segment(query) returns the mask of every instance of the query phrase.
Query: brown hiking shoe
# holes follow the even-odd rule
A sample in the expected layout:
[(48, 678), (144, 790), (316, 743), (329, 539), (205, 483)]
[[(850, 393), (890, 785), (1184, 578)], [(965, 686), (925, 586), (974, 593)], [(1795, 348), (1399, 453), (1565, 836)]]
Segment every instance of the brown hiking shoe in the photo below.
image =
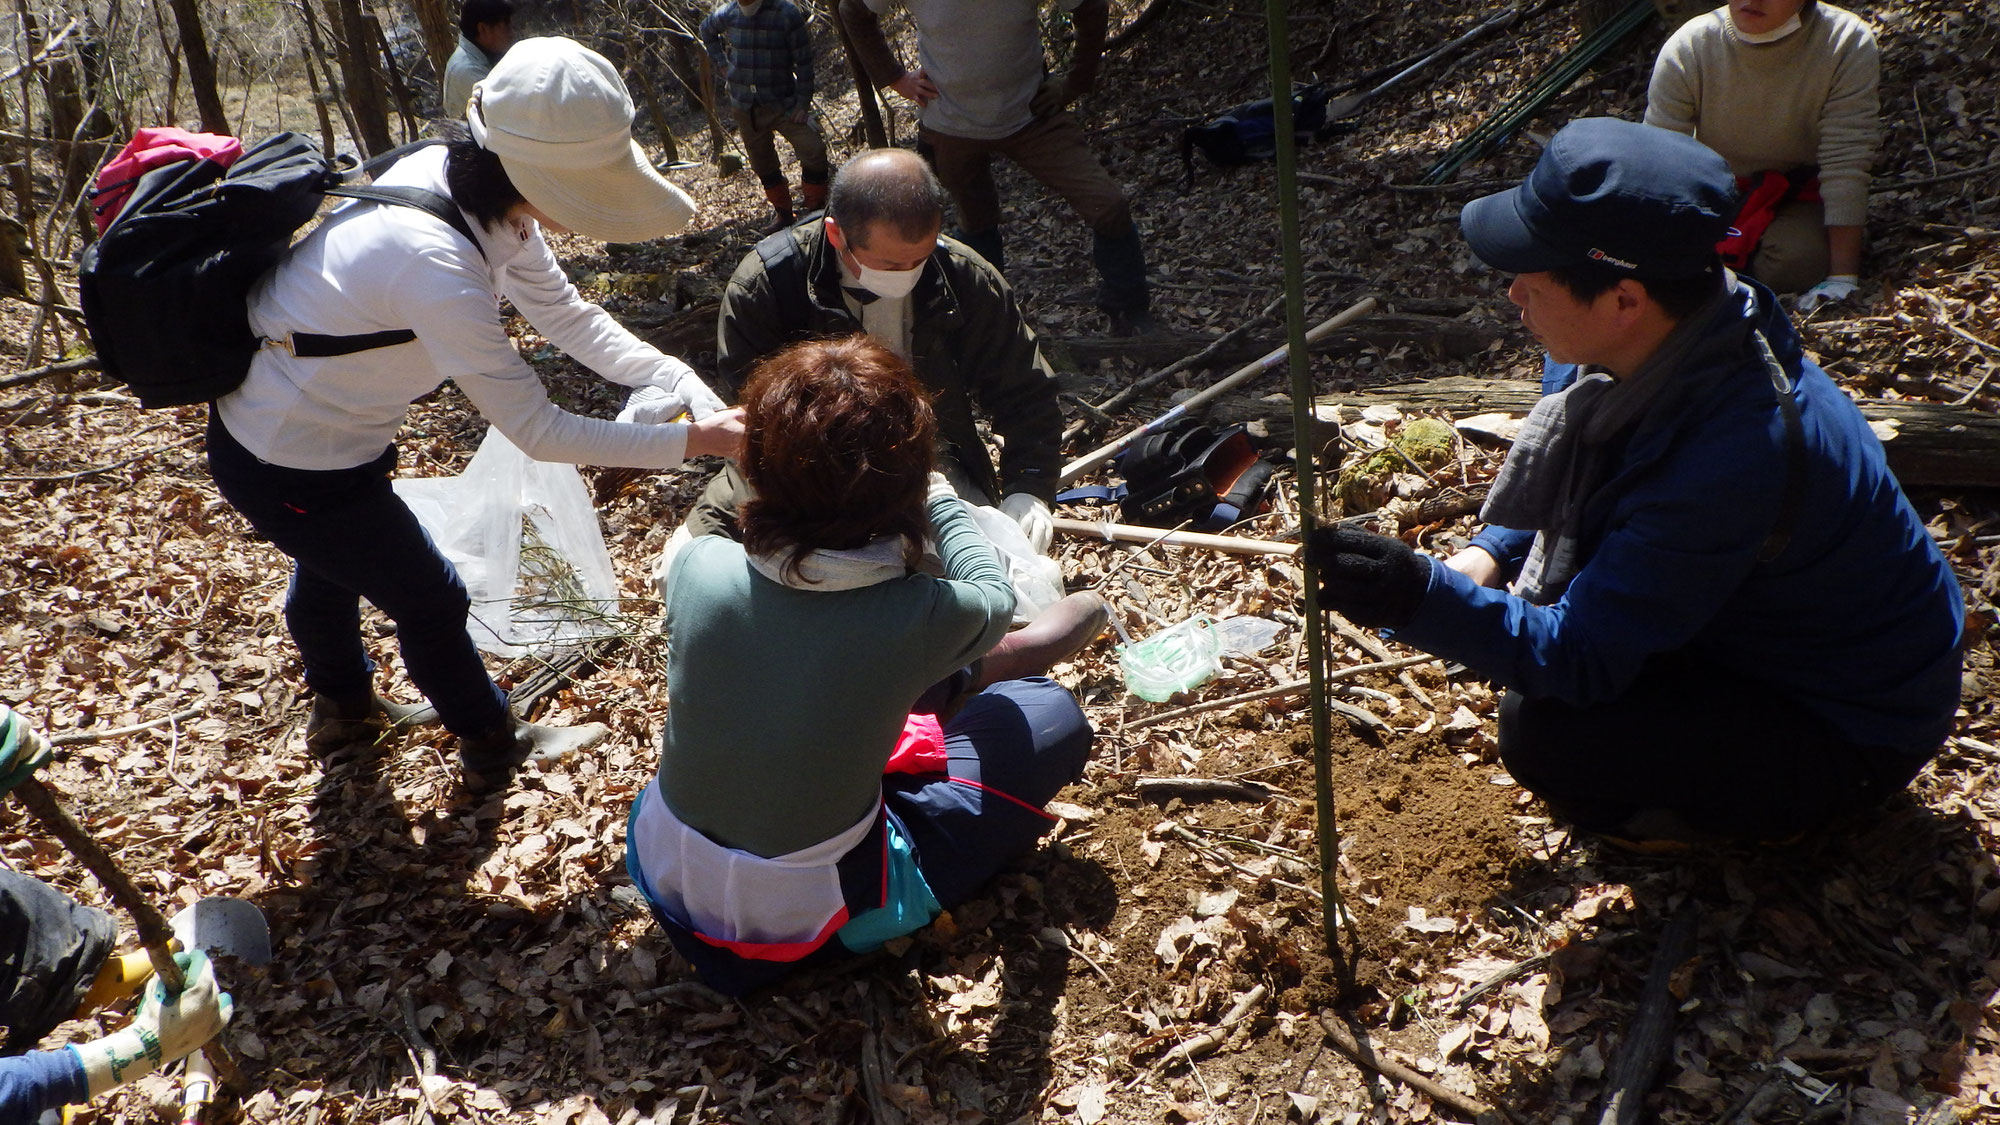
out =
[(508, 725), (485, 734), (460, 737), (460, 756), (467, 788), (486, 790), (504, 787), (519, 767), (528, 763), (546, 764), (561, 760), (596, 745), (609, 735), (609, 728), (596, 722), (573, 727), (561, 727), (532, 723), (510, 716)]
[(324, 695), (315, 696), (305, 729), (306, 745), (314, 754), (324, 757), (355, 744), (376, 745), (388, 733), (440, 722), (437, 712), (428, 704), (403, 704), (372, 694), (367, 700), (340, 701)]

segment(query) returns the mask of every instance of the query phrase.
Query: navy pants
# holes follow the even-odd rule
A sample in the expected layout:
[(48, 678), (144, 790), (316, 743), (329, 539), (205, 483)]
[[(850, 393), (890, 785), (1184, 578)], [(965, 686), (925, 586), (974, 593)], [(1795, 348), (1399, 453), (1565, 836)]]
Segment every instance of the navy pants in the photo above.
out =
[(1856, 744), (1773, 686), (1672, 654), (1651, 659), (1635, 685), (1616, 701), (1585, 707), (1508, 692), (1499, 719), (1499, 753), (1510, 774), (1561, 817), (1586, 830), (1633, 838), (1726, 838), (1759, 842), (1782, 839), (1879, 802), (1908, 784), (1929, 757), (1929, 752)]
[(1033, 850), (1054, 819), (1041, 808), (1065, 786), (1081, 778), (1094, 735), (1073, 694), (1045, 677), (999, 682), (972, 696), (943, 724), (949, 779), (893, 775), (885, 777), (885, 802), (914, 844), (918, 865), (939, 904), (948, 909), (974, 896), (988, 880), (1017, 858)]
[(364, 699), (372, 693), (374, 667), (361, 640), (359, 602), (364, 597), (396, 623), (399, 647), (410, 676), (449, 730), (462, 736), (491, 732), (507, 722), (506, 695), (493, 683), (465, 626), (470, 598), (452, 563), (441, 554), (413, 513), (390, 487), (397, 452), (392, 444), (370, 463), (348, 469), (321, 471), (293, 469), (261, 461), (237, 442), (212, 410), (208, 431), (209, 468), (223, 497), (294, 563), (285, 606), (286, 622), (304, 664), (307, 687), (336, 700)]

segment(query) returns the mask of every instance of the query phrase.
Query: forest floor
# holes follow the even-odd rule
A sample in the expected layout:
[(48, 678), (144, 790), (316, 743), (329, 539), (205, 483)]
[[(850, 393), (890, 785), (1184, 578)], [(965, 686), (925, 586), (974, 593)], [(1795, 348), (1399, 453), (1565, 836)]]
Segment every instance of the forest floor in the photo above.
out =
[[(1673, 967), (1673, 1049), (1648, 1103), (1664, 1123), (1980, 1120), (2000, 1108), (1999, 752), (1993, 641), (2000, 506), (1990, 494), (1914, 496), (1965, 586), (1970, 622), (1964, 707), (1952, 740), (1913, 786), (1879, 813), (1785, 849), (1707, 851), (1671, 860), (1629, 855), (1553, 821), (1498, 765), (1493, 688), (1436, 662), (1354, 677), (1340, 698), (1370, 718), (1335, 722), (1331, 765), (1346, 923), (1330, 956), (1323, 928), (1310, 723), (1299, 694), (1149, 722), (1177, 705), (1219, 700), (1302, 678), (1298, 569), (1285, 560), (1059, 538), (1069, 588), (1104, 591), (1134, 637), (1196, 613), (1265, 618), (1280, 634), (1180, 700), (1152, 705), (1125, 694), (1109, 637), (1060, 669), (1099, 730), (1097, 754), (1046, 846), (941, 923), (853, 966), (808, 974), (740, 1003), (707, 991), (622, 888), (625, 815), (653, 770), (666, 695), (652, 561), (704, 479), (702, 468), (640, 477), (587, 469), (624, 596), (623, 639), (539, 703), (542, 722), (610, 724), (604, 748), (483, 800), (460, 791), (449, 736), (428, 730), (322, 763), (302, 743), (307, 703), (281, 613), (288, 565), (218, 497), (201, 460), (202, 409), (147, 412), (90, 375), (0, 389), (0, 692), (66, 744), (47, 782), (168, 911), (205, 894), (249, 897), (270, 916), (277, 956), (267, 968), (223, 967), (238, 1013), (227, 1035), (252, 1084), (215, 1118), (314, 1125), (420, 1125), (428, 1120), (596, 1125), (702, 1120), (804, 1122), (1413, 1122), (1467, 1118), (1409, 1086), (1360, 1071), (1330, 1044), (1327, 1020), (1442, 1086), (1531, 1122), (1592, 1122), (1669, 920), (1698, 916), (1693, 954)], [(1538, 149), (1523, 135), (1443, 189), (1409, 189), (1435, 157), (1579, 38), (1572, 7), (1555, 7), (1488, 41), (1447, 70), (1380, 99), (1300, 157), (1310, 324), (1371, 293), (1408, 320), (1340, 341), (1312, 363), (1321, 394), (1444, 376), (1532, 379), (1539, 359), (1493, 274), (1471, 261), (1455, 229), (1462, 202), (1524, 175)], [(1990, 4), (1860, 3), (1882, 36), (1885, 139), (1871, 207), (1868, 275), (1857, 298), (1802, 319), (1806, 346), (1856, 396), (1995, 404), (2000, 228), (2000, 18)], [(1083, 115), (1109, 165), (1133, 191), (1164, 325), (1193, 339), (1255, 322), (1281, 291), (1274, 170), (1179, 165), (1179, 126), (1267, 92), (1261, 7), (1178, 0), (1107, 68)], [(673, 172), (704, 205), (696, 232), (642, 247), (558, 246), (586, 293), (700, 368), (712, 362), (712, 301), (765, 216), (753, 179), (702, 166)], [(1013, 285), (1050, 344), (1101, 334), (1082, 225), (1030, 180), (1003, 167)], [(1453, 37), (1488, 14), (1447, 5), (1340, 5), (1294, 4), (1294, 74), (1337, 82)], [(1425, 520), (1441, 480), (1476, 495), (1505, 450), (1465, 441), (1447, 464), (1374, 482), (1390, 530), (1445, 555), (1468, 534), (1471, 515)], [(458, 473), (486, 426), (450, 387), (418, 403), (401, 442), (403, 477)], [(1594, 113), (1637, 118), (1660, 28), (1649, 27), (1553, 104), (1531, 129)], [(0, 861), (101, 904), (104, 894), (16, 804), (0, 805)], [(562, 404), (608, 417), (618, 390), (581, 372), (514, 323)], [(171, 1074), (81, 1108), (84, 1123), (175, 1121)], [(1091, 404), (1163, 363), (1115, 356), (1063, 372), (1066, 396)], [(1142, 779), (1254, 780), (1267, 798), (1158, 800)], [(1, 301), (0, 384), (24, 366), (29, 306)], [(854, 99), (832, 60), (824, 105), (837, 153), (853, 151)], [(1330, 636), (1335, 669), (1412, 653), (1345, 627)], [(1116, 416), (1134, 425), (1220, 373), (1195, 369)], [(1271, 510), (1236, 532), (1277, 539), (1297, 526), (1287, 469)], [(386, 621), (369, 618), (391, 692), (410, 698)], [(1237, 413), (1289, 411), (1275, 376), (1235, 402)], [(493, 660), (508, 685), (535, 677), (537, 662)]]

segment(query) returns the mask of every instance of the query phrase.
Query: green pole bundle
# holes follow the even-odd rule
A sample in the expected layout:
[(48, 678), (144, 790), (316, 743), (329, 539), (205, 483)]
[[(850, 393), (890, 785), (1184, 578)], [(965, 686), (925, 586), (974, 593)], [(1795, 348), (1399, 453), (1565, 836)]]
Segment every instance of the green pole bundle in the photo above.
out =
[[(1315, 480), (1316, 466), (1312, 448), (1313, 398), (1306, 333), (1303, 268), (1287, 25), (1287, 0), (1266, 0), (1273, 105), (1290, 382), (1294, 421), (1296, 477), (1302, 536), (1310, 532), (1316, 524)], [(1304, 610), (1314, 762), (1323, 930), (1328, 951), (1337, 952), (1340, 899), (1336, 884), (1338, 837), (1331, 775), (1329, 713), (1326, 703), (1324, 631), (1310, 565), (1305, 566)]]

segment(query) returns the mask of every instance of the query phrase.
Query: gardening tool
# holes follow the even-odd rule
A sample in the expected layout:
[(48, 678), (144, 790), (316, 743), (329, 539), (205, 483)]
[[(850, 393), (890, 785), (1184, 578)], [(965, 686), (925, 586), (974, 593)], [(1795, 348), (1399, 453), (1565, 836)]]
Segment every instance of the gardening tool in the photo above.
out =
[(1459, 36), (1433, 49), (1382, 82), (1368, 89), (1350, 93), (1330, 101), (1326, 108), (1326, 123), (1331, 123), (1353, 115), (1374, 98), (1401, 85), (1424, 70), (1449, 57), (1468, 45), (1491, 33), (1508, 27), (1518, 19), (1521, 13), (1519, 7), (1510, 7)]
[[(170, 924), (174, 935), (185, 949), (200, 949), (212, 955), (232, 956), (249, 966), (268, 964), (272, 954), (268, 924), (262, 911), (248, 900), (224, 896), (205, 897), (176, 913)], [(215, 1074), (205, 1049), (198, 1049), (185, 1061), (181, 1125), (195, 1125), (216, 1091)]]
[[(1083, 474), (1105, 463), (1138, 438), (1163, 427), (1234, 388), (1276, 367), (1285, 361), (1289, 351), (1289, 344), (1276, 349), (1206, 389), (1191, 396), (1165, 413), (1092, 452), (1062, 467), (1058, 479), (1058, 486), (1067, 485)], [(1365, 297), (1346, 309), (1316, 326), (1306, 336), (1307, 345), (1314, 343), (1375, 310), (1378, 302), (1372, 297)]]
[[(115, 861), (94, 838), (63, 809), (47, 786), (39, 778), (29, 777), (16, 783), (11, 791), (50, 833), (56, 837), (92, 874), (120, 907), (132, 915), (138, 935), (167, 994), (176, 995), (185, 987), (185, 979), (169, 944), (175, 937), (166, 919), (141, 893)], [(217, 1042), (210, 1047), (217, 1069), (225, 1081), (240, 1087), (240, 1073), (232, 1056)]]

